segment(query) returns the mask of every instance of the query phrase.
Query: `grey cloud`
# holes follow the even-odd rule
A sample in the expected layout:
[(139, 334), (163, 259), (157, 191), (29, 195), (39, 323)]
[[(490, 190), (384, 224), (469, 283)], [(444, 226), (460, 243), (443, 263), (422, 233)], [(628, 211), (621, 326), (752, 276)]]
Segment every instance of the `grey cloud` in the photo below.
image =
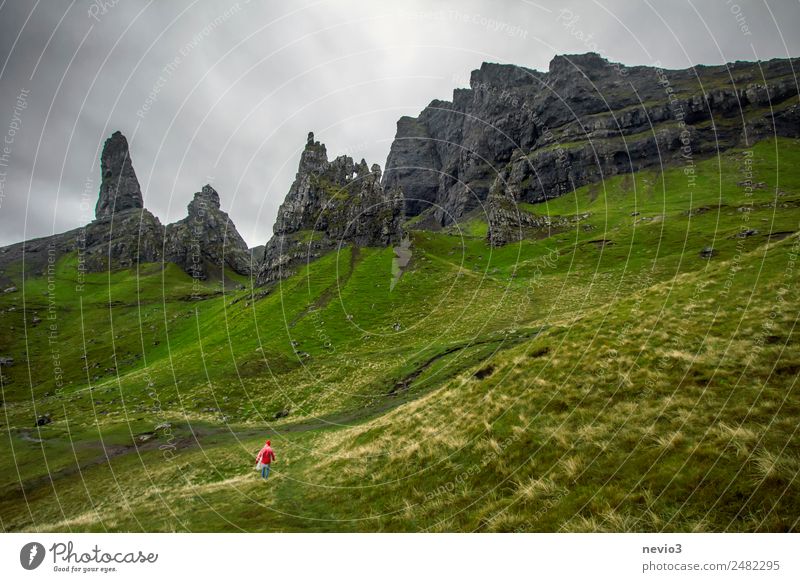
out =
[[(800, 4), (739, 0), (735, 15), (729, 3), (656, 1), (649, 4), (615, 1), (603, 3), (491, 0), (386, 2), (340, 0), (324, 2), (191, 1), (142, 3), (130, 0), (104, 1), (108, 9), (91, 19), (87, 11), (104, 3), (80, 0), (71, 5), (41, 2), (23, 27), (33, 5), (21, 0), (8, 0), (0, 8), (0, 63), (9, 58), (0, 83), (0, 139), (5, 135), (19, 89), (31, 90), (21, 129), (14, 140), (0, 207), (0, 245), (80, 226), (85, 219), (80, 200), (88, 179), (99, 187), (99, 150), (105, 138), (118, 128), (127, 135), (147, 205), (164, 223), (181, 218), (193, 193), (209, 180), (221, 194), (222, 202), (250, 246), (266, 242), (278, 207), (292, 180), (307, 131), (313, 130), (332, 155), (343, 153), (383, 165), (399, 116), (416, 114), (434, 98), (449, 99), (455, 87), (466, 85), (470, 71), (485, 61), (507, 62), (545, 70), (553, 54), (598, 50), (608, 58), (628, 64), (651, 64), (656, 61), (673, 68), (745, 59), (797, 56), (800, 52)], [(565, 10), (574, 21), (567, 27)], [(150, 102), (146, 114), (137, 115)]]

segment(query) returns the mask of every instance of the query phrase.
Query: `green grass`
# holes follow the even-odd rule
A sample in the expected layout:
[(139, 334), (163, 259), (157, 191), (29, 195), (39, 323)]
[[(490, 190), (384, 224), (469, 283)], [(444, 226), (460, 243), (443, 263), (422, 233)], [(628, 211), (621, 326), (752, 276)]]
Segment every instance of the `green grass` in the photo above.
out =
[[(522, 211), (554, 217), (589, 216), (567, 228), (539, 232), (519, 243), (493, 249), (486, 244), (486, 223), (474, 218), (459, 225), (461, 232), (412, 231), (412, 259), (392, 289), (392, 249), (346, 248), (320, 258), (262, 296), (250, 287), (226, 291), (218, 282), (196, 287), (175, 265), (143, 265), (139, 270), (89, 275), (82, 291), (75, 291), (75, 256), (62, 259), (53, 278), (29, 278), (17, 293), (0, 295), (0, 356), (15, 358), (14, 366), (2, 368), (0, 524), (5, 531), (791, 531), (798, 529), (800, 452), (796, 436), (800, 412), (794, 392), (800, 365), (797, 332), (797, 255), (800, 206), (800, 146), (792, 139), (756, 143), (749, 159), (739, 150), (696, 164), (694, 185), (680, 167), (615, 177), (542, 204), (521, 206)], [(254, 453), (269, 435), (279, 458), (269, 482), (261, 483), (251, 466)], [(751, 159), (756, 188), (748, 195), (742, 185), (744, 160)], [(53, 424), (34, 427), (37, 415), (50, 413)], [(709, 245), (716, 251), (710, 260), (699, 255)], [(758, 233), (738, 239), (745, 228)]]

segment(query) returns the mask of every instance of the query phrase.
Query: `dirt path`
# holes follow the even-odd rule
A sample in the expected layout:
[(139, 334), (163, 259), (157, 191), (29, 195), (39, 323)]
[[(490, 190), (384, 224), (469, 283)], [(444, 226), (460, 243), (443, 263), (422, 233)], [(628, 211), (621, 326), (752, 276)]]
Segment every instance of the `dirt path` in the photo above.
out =
[[(240, 441), (261, 436), (267, 431), (277, 435), (299, 433), (338, 427), (345, 427), (374, 418), (415, 399), (428, 392), (409, 393), (408, 389), (421, 374), (441, 358), (467, 348), (495, 343), (501, 344), (498, 349), (511, 347), (538, 335), (547, 328), (543, 327), (513, 338), (503, 337), (461, 343), (447, 348), (429, 357), (398, 381), (385, 397), (374, 404), (366, 407), (337, 412), (322, 416), (283, 425), (273, 425), (236, 431), (227, 426), (212, 428), (187, 425), (189, 432), (170, 442), (170, 450), (177, 451), (202, 446), (204, 439), (229, 435)], [(41, 476), (28, 479), (0, 492), (0, 502), (17, 502), (41, 488), (52, 486), (54, 482), (111, 462), (111, 460), (129, 454), (138, 454), (156, 450), (166, 442), (157, 437), (145, 442), (107, 446), (100, 455), (86, 461)], [(19, 438), (31, 442), (43, 442), (32, 437), (31, 432), (22, 430)]]
[(426, 391), (403, 397), (403, 393), (407, 393), (414, 381), (427, 369), (443, 357), (467, 348), (496, 343), (502, 344), (498, 349), (508, 348), (533, 338), (545, 331), (550, 326), (544, 326), (523, 335), (511, 338), (503, 337), (461, 343), (450, 347), (429, 357), (398, 381), (382, 400), (375, 404), (358, 409), (334, 413), (281, 426), (271, 427), (278, 435), (282, 432), (293, 433), (336, 427), (348, 426), (357, 421), (364, 421), (394, 409), (427, 393)]
[(299, 321), (312, 312), (321, 310), (326, 307), (339, 289), (350, 279), (360, 258), (360, 247), (353, 245), (351, 248), (351, 252), (348, 270), (342, 278), (337, 278), (336, 282), (324, 290), (313, 303), (296, 315), (289, 324), (290, 329), (295, 327)]

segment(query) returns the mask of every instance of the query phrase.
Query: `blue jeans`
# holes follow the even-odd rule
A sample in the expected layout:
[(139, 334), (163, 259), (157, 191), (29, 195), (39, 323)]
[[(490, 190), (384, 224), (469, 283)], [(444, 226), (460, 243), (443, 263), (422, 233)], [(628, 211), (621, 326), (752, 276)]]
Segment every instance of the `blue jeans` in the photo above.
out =
[(263, 479), (267, 479), (268, 476), (270, 472), (270, 466), (271, 465), (267, 464), (262, 467), (262, 472), (261, 474)]

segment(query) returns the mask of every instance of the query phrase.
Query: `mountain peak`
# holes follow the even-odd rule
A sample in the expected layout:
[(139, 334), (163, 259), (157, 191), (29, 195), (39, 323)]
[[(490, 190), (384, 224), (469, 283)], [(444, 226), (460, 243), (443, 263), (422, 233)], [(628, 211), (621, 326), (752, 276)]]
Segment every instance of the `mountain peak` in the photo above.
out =
[(360, 246), (387, 246), (401, 239), (403, 196), (399, 189), (384, 189), (380, 183), (381, 171), (378, 164), (369, 165), (364, 158), (356, 164), (351, 156), (341, 155), (328, 162), (325, 146), (314, 139), (313, 133), (309, 133), (295, 179), (279, 209), (273, 229), (274, 235), (266, 244), (258, 276), (258, 284), (267, 284), (288, 276), (302, 264), (345, 243), (350, 243)]
[(207, 183), (193, 198), (189, 204), (187, 217), (166, 227), (164, 243), (165, 254), (164, 259), (177, 264), (192, 276), (202, 279), (206, 279), (215, 274), (221, 274), (226, 266), (239, 274), (249, 273), (250, 261), (247, 246), (228, 215), (220, 209), (220, 197), (217, 191)]
[(400, 118), (382, 178), (384, 188), (399, 187), (405, 196), (407, 216), (429, 215), (442, 227), (483, 210), (494, 183), (505, 168), (509, 168), (492, 199), (500, 205), (492, 215), (512, 223), (503, 198), (525, 203), (536, 203), (572, 192), (575, 188), (600, 181), (608, 176), (681, 162), (683, 143), (690, 139), (693, 155), (708, 155), (733, 147), (745, 147), (757, 136), (779, 135), (794, 138), (798, 135), (797, 85), (793, 81), (794, 61), (785, 59), (761, 63), (740, 63), (732, 76), (729, 65), (664, 72), (652, 66), (627, 66), (610, 61), (596, 52), (553, 56), (547, 73), (498, 63), (483, 63), (471, 76), (470, 89), (455, 89), (452, 103), (433, 102), (416, 117)]
[(315, 141), (313, 132), (308, 132), (307, 141), (304, 149), (302, 153), (298, 170), (298, 174), (309, 173), (318, 173), (322, 171), (328, 163), (327, 152), (325, 145), (320, 143), (319, 141)]
[[(156, 217), (144, 208), (139, 184), (131, 162), (127, 138), (116, 130), (105, 142), (101, 157), (102, 181), (96, 211), (97, 220), (90, 230), (90, 239), (102, 241), (90, 254), (97, 259), (90, 262), (90, 269), (97, 270), (117, 266), (131, 266), (140, 262), (170, 261), (178, 265), (191, 275), (204, 279), (214, 275), (224, 276), (225, 267), (242, 274), (249, 273), (249, 258), (246, 245), (227, 214), (220, 210), (220, 195), (210, 184), (204, 185), (188, 204), (188, 216), (163, 228)], [(122, 212), (130, 209), (140, 209), (140, 213)], [(108, 219), (114, 217), (113, 228)]]
[(602, 70), (611, 63), (596, 52), (588, 52), (580, 54), (558, 55), (554, 56), (549, 65), (549, 70), (550, 74), (562, 72), (573, 73), (579, 71), (585, 73), (591, 70)]
[(474, 90), (484, 87), (509, 86), (514, 86), (531, 83), (532, 77), (541, 74), (528, 68), (515, 65), (483, 62), (480, 68), (472, 71), (470, 78), (470, 88)]
[(101, 174), (102, 178), (99, 195), (95, 210), (96, 219), (110, 218), (115, 213), (130, 209), (143, 209), (143, 201), (140, 186), (131, 162), (128, 141), (120, 131), (116, 131), (106, 140), (101, 156)]
[(207, 184), (202, 187), (201, 191), (194, 194), (193, 200), (190, 204), (198, 203), (208, 205), (211, 207), (218, 209), (220, 208), (220, 198), (218, 192), (209, 184)]

